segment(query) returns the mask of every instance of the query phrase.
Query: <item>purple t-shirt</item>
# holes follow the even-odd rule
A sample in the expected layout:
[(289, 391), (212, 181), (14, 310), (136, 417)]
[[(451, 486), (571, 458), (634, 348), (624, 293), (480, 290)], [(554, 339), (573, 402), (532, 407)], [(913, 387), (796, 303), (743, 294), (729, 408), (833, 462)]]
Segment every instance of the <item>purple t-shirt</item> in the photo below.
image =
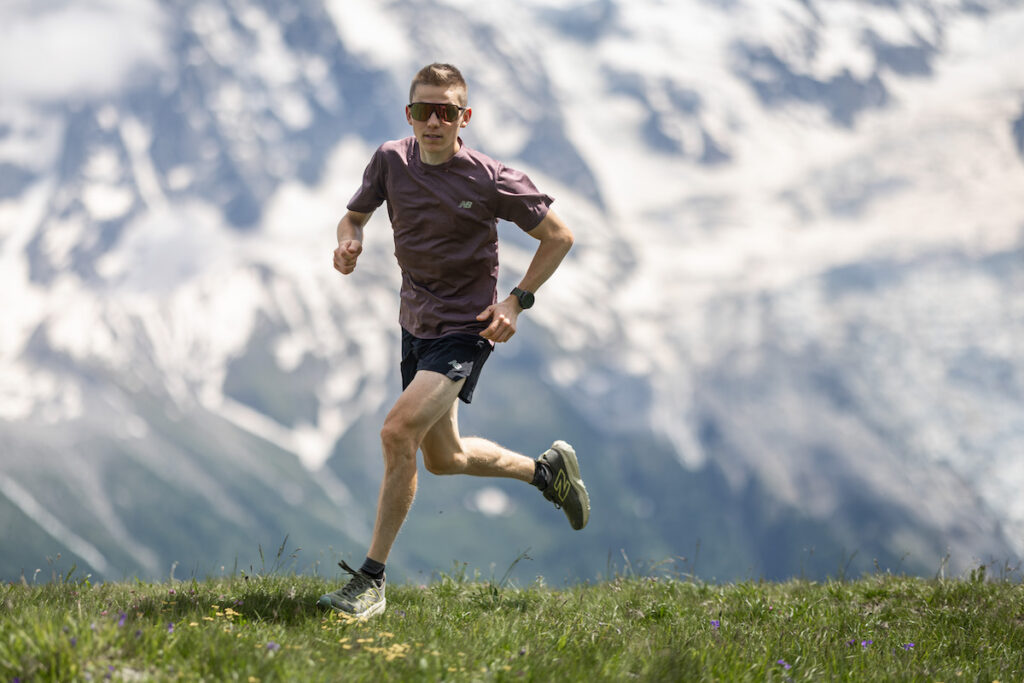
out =
[(498, 254), (497, 219), (512, 221), (524, 231), (530, 231), (542, 221), (554, 199), (540, 192), (526, 175), (460, 143), (460, 149), (450, 161), (434, 166), (421, 162), (418, 144), (413, 136), (380, 145), (365, 170), (362, 185), (346, 206), (349, 210), (368, 214), (386, 201), (394, 235), (395, 253), (402, 272), (400, 325), (417, 338), (433, 339), (455, 332), (481, 332), (490, 322), (479, 323), (475, 317), (497, 300)]

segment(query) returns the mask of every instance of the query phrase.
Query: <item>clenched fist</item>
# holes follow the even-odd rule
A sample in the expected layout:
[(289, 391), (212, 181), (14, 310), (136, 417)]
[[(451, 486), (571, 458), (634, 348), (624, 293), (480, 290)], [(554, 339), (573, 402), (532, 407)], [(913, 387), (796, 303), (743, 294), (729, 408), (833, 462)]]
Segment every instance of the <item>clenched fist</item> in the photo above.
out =
[(343, 274), (349, 274), (354, 271), (358, 257), (362, 250), (362, 243), (357, 240), (345, 240), (340, 242), (338, 247), (333, 253), (333, 262), (334, 268)]

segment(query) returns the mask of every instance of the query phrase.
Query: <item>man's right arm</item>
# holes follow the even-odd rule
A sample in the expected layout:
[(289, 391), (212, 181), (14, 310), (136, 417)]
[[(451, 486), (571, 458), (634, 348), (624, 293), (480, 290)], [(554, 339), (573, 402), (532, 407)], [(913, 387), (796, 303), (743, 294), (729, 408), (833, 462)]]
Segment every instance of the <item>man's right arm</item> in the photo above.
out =
[(357, 212), (349, 210), (342, 218), (337, 225), (337, 234), (338, 246), (334, 252), (333, 257), (334, 268), (343, 274), (351, 274), (355, 268), (358, 257), (362, 251), (363, 227), (373, 212), (365, 213)]

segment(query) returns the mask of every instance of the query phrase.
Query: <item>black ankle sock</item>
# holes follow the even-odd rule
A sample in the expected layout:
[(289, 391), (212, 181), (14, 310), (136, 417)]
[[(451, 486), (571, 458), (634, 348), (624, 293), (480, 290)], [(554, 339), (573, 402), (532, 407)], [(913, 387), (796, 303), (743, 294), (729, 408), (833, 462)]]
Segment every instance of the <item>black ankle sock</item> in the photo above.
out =
[(385, 571), (385, 565), (367, 557), (360, 569), (360, 571), (378, 581), (383, 579)]
[(546, 463), (540, 460), (535, 460), (535, 470), (532, 482), (532, 484), (540, 490), (543, 491), (550, 485), (551, 479), (551, 473), (550, 466)]

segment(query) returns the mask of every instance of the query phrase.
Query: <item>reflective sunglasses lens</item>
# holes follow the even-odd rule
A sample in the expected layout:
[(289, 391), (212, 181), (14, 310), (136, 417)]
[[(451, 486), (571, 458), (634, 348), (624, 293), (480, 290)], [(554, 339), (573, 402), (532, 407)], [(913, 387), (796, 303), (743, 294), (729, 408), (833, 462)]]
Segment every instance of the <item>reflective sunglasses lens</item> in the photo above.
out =
[(420, 121), (424, 121), (428, 120), (432, 109), (427, 105), (423, 103), (411, 103), (409, 106), (411, 117), (415, 120)]
[(454, 121), (457, 117), (460, 109), (457, 105), (451, 104), (417, 103), (411, 103), (409, 106), (411, 116), (414, 120), (421, 121), (428, 121), (431, 115), (436, 113), (439, 119), (444, 122), (449, 122)]
[(444, 105), (439, 105), (438, 108), (440, 111), (443, 121), (450, 122), (454, 121), (457, 117), (460, 110), (457, 105), (449, 104)]

